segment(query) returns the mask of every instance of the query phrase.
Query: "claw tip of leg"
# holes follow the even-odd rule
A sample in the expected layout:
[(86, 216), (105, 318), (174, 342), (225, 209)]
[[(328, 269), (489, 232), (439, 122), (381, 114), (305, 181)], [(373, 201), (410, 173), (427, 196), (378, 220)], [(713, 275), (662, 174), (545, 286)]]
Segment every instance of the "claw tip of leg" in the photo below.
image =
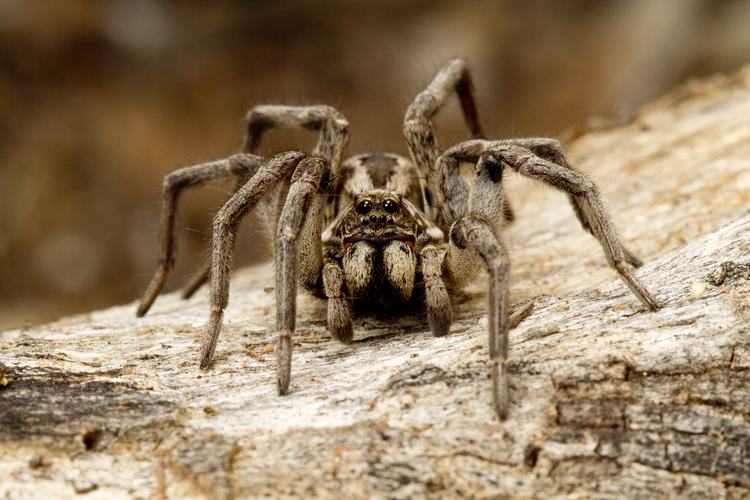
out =
[(438, 337), (442, 337), (448, 335), (452, 322), (452, 311), (449, 306), (439, 311), (428, 311), (428, 323), (433, 336)]
[(277, 381), (278, 392), (280, 396), (284, 396), (289, 393), (290, 377), (289, 373), (285, 374), (282, 372), (280, 372)]
[(434, 324), (430, 326), (434, 337), (442, 337), (448, 335), (450, 328), (450, 324), (444, 325), (446, 324)]
[(280, 332), (277, 342), (277, 381), (278, 391), (281, 396), (288, 394), (291, 374), (291, 361), (293, 344), (291, 338), (292, 332)]
[(200, 370), (204, 371), (208, 369), (210, 365), (211, 361), (210, 356), (202, 355), (200, 361), (199, 366)]
[(334, 326), (333, 328), (329, 327), (329, 331), (331, 332), (333, 337), (340, 342), (347, 345), (352, 343), (353, 339), (353, 328), (350, 322), (349, 324), (338, 328)]

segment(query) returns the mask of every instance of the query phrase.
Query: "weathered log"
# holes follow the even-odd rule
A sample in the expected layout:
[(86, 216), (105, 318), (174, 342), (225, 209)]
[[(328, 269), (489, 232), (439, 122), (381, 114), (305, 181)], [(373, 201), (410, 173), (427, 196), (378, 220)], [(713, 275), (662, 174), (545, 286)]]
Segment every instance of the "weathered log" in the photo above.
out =
[(242, 270), (233, 278), (231, 300), (213, 369), (198, 371), (200, 338), (208, 313), (205, 291), (185, 302), (174, 294), (161, 297), (147, 317), (135, 319), (135, 303), (65, 319), (50, 324), (0, 333), (0, 496), (56, 497), (87, 493), (104, 497), (344, 496), (348, 497), (561, 496), (633, 497), (652, 496), (739, 498), (750, 494), (750, 67), (732, 76), (691, 82), (643, 109), (627, 125), (587, 132), (569, 146), (571, 159), (598, 183), (624, 239), (647, 264), (636, 273), (666, 307), (656, 313), (645, 312), (607, 264), (596, 242), (579, 227), (564, 197), (529, 181), (508, 179), (517, 220), (506, 232), (512, 258), (512, 296), (514, 303), (534, 299), (534, 313), (510, 334), (511, 418), (499, 423), (492, 410), (482, 281), (455, 301), (456, 321), (448, 337), (432, 338), (423, 315), (404, 318), (360, 318), (356, 324), (358, 341), (344, 347), (325, 332), (325, 304), (313, 297), (301, 297), (290, 396), (276, 395), (273, 296), (263, 289), (273, 283), (269, 265)]

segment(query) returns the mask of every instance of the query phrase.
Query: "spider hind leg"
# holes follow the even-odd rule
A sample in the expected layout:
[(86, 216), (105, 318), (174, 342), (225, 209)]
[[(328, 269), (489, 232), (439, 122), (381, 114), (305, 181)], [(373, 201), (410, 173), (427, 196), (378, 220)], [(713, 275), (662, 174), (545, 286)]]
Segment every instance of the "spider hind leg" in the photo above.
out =
[[(136, 313), (138, 317), (144, 316), (149, 310), (162, 289), (170, 272), (174, 266), (177, 246), (176, 242), (175, 225), (179, 198), (186, 189), (203, 185), (211, 181), (233, 177), (239, 181), (248, 180), (257, 170), (261, 161), (260, 157), (248, 154), (238, 154), (222, 160), (186, 167), (173, 171), (164, 178), (163, 184), (160, 232), (159, 266), (142, 297)], [(190, 295), (199, 288), (205, 279), (200, 277), (202, 273), (195, 277), (189, 286), (192, 290)]]

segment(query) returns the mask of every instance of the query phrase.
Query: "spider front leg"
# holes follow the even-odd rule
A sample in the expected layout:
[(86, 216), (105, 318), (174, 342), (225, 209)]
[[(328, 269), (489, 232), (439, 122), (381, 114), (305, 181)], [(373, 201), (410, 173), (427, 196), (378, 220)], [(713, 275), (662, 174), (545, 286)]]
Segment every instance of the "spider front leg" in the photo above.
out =
[(501, 420), (507, 419), (508, 410), (508, 377), (506, 364), (508, 352), (508, 332), (511, 328), (508, 299), (510, 260), (505, 246), (493, 233), (489, 224), (483, 219), (476, 217), (466, 217), (458, 221), (454, 226), (455, 238), (452, 233), (452, 241), (465, 248), (471, 248), (480, 256), (488, 272), (488, 317), (489, 351), (491, 363), (491, 373), (493, 388), (493, 402), (496, 413)]
[[(509, 313), (508, 297), (510, 260), (506, 249), (499, 237), (499, 226), (503, 213), (502, 168), (482, 156), (477, 163), (475, 180), (468, 203), (466, 214), (458, 218), (451, 227), (449, 244), (444, 263), (445, 279), (454, 286), (461, 287), (474, 279), (478, 268), (483, 267), (488, 271), (488, 317), (489, 351), (492, 365), (493, 397), (494, 407), (499, 419), (506, 419), (508, 411), (508, 385), (506, 364), (508, 349), (508, 331), (531, 313), (532, 303), (514, 313), (513, 318)], [(442, 167), (457, 169), (458, 162), (449, 158), (440, 160), (449, 164)]]
[(439, 161), (446, 163), (456, 163), (460, 160), (469, 161), (476, 161), (481, 158), (489, 159), (496, 165), (507, 165), (522, 175), (542, 181), (568, 194), (574, 202), (574, 206), (584, 225), (599, 241), (608, 263), (618, 274), (622, 280), (647, 309), (655, 311), (661, 307), (656, 300), (638, 280), (627, 266), (629, 253), (623, 246), (604, 207), (594, 183), (568, 165), (559, 165), (541, 158), (528, 149), (517, 144), (513, 141), (491, 141), (475, 140), (462, 143), (449, 149)]
[(265, 162), (250, 180), (231, 197), (216, 215), (213, 226), (210, 281), (210, 315), (201, 347), (200, 364), (201, 368), (206, 368), (210, 364), (215, 348), (222, 322), (223, 312), (227, 305), (229, 294), (229, 279), (236, 233), (241, 220), (258, 202), (266, 194), (282, 181), (290, 177), (305, 156), (302, 152), (286, 152), (274, 156)]
[[(467, 216), (458, 220), (452, 227), (450, 245), (457, 249), (468, 251), (479, 257), (488, 273), (488, 319), (489, 349), (493, 390), (493, 403), (496, 413), (501, 420), (507, 418), (509, 404), (508, 377), (506, 364), (508, 352), (508, 331), (529, 315), (533, 306), (532, 302), (510, 316), (508, 299), (510, 260), (506, 249), (501, 240), (495, 236), (489, 223), (479, 216)], [(445, 265), (448, 269), (462, 266), (454, 260), (456, 254), (448, 253)]]
[(136, 313), (138, 317), (144, 316), (148, 311), (165, 284), (168, 274), (174, 268), (176, 250), (175, 223), (179, 197), (185, 189), (202, 185), (211, 181), (231, 177), (245, 179), (250, 177), (254, 174), (261, 162), (261, 158), (257, 156), (248, 154), (238, 154), (225, 159), (208, 163), (182, 168), (170, 173), (164, 178), (162, 200), (162, 207), (160, 227), (160, 237), (159, 266), (143, 295)]
[[(306, 262), (303, 267), (316, 270), (312, 274), (318, 277), (320, 257), (320, 227), (319, 220), (315, 220), (320, 207), (310, 210), (315, 197), (319, 197), (319, 189), (322, 178), (328, 165), (326, 161), (318, 157), (308, 157), (300, 162), (292, 177), (292, 182), (278, 224), (275, 257), (277, 321), (277, 374), (279, 395), (288, 394), (293, 344), (292, 336), (295, 330), (297, 285), (298, 281), (298, 242), (317, 248), (301, 252)], [(300, 238), (307, 224), (308, 229), (301, 240)], [(316, 261), (312, 266), (310, 260)], [(315, 229), (312, 234), (309, 229)]]

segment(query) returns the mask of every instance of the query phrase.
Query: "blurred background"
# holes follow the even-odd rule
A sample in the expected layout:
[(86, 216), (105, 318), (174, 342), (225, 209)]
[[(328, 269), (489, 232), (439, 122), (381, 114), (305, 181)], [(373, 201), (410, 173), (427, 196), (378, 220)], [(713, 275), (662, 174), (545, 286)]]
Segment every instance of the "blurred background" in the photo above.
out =
[[(28, 324), (137, 299), (155, 270), (161, 179), (174, 168), (226, 156), (239, 149), (246, 109), (256, 103), (333, 104), (349, 118), (353, 137), (348, 151), (385, 150), (407, 153), (400, 134), (404, 109), (443, 61), (452, 56), (465, 56), (473, 69), (483, 123), (490, 136), (549, 135), (568, 138), (597, 116), (599, 124), (623, 121), (638, 107), (689, 77), (734, 70), (750, 59), (750, 2), (743, 0), (513, 0), (461, 2), (415, 0), (258, 2), (122, 0), (0, 0), (0, 328)], [(206, 261), (211, 217), (226, 197), (228, 186), (218, 184), (185, 194), (180, 208), (178, 265), (166, 289), (178, 288)], [(248, 219), (241, 232), (235, 263), (242, 266), (270, 256)], [(466, 138), (455, 103), (439, 119), (441, 139), (445, 144)], [(270, 134), (263, 152), (313, 144), (308, 136), (279, 132)]]

